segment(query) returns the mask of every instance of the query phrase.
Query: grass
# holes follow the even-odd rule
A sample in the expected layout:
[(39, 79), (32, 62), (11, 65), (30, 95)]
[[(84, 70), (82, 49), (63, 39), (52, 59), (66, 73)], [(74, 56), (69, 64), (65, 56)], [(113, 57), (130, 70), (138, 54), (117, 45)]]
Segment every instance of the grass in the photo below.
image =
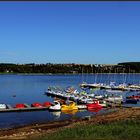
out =
[(73, 139), (78, 140), (76, 139), (89, 140), (93, 140), (98, 139), (107, 140), (105, 139), (112, 140), (116, 140), (120, 139), (125, 140), (123, 139), (130, 140), (139, 140), (140, 138), (140, 120), (136, 119), (135, 120), (131, 119), (132, 120), (128, 120), (119, 122), (115, 122), (104, 124), (96, 124), (82, 125), (78, 125), (73, 128), (62, 128), (56, 132), (51, 133), (45, 136), (39, 137), (38, 140), (54, 140)]

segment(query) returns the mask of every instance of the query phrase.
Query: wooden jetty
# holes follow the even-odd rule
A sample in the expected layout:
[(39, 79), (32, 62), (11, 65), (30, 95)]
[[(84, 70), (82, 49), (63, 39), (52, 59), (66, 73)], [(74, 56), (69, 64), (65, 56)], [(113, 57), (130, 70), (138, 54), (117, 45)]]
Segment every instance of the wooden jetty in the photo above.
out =
[(26, 104), (23, 105), (26, 107), (22, 108), (15, 108), (8, 104), (6, 106), (8, 107), (5, 109), (0, 109), (0, 113), (5, 112), (20, 112), (33, 111), (47, 110), (48, 110), (49, 107), (31, 107), (30, 105)]

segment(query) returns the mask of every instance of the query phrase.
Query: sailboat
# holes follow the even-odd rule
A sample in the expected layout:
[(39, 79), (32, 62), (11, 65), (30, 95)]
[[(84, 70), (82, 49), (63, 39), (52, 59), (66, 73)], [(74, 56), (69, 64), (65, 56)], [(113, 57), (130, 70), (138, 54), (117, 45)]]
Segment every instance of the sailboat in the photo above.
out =
[(95, 73), (95, 81), (92, 85), (92, 83), (88, 83), (84, 82), (81, 84), (80, 85), (81, 88), (99, 88), (104, 84), (98, 83), (97, 82), (98, 73)]

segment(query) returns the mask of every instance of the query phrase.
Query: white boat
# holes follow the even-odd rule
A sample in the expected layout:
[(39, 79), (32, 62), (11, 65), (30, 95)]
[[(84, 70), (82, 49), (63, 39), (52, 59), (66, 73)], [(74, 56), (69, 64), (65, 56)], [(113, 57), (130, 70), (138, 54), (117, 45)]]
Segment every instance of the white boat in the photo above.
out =
[(63, 97), (63, 93), (59, 91), (60, 92), (56, 92), (55, 95)]
[(88, 84), (86, 83), (82, 83), (81, 85), (80, 83), (80, 87), (87, 88), (85, 87), (92, 88), (99, 88), (103, 85), (101, 83), (97, 84), (99, 83)]
[(94, 97), (97, 99), (102, 99), (104, 97), (101, 95), (95, 95)]
[(85, 105), (77, 105), (78, 109), (87, 109), (87, 106)]
[(126, 91), (127, 89), (128, 91), (127, 86), (124, 82), (123, 84), (119, 84), (118, 86), (114, 86), (110, 89), (115, 90), (121, 90)]
[(6, 109), (7, 108), (6, 104), (0, 104), (0, 109)]
[(52, 110), (56, 111), (60, 111), (61, 110), (61, 106), (59, 102), (58, 101), (54, 101), (52, 105), (51, 103), (51, 107), (50, 105), (49, 110), (51, 110), (54, 111)]
[(109, 97), (105, 100), (107, 101), (112, 102), (119, 102), (123, 101), (123, 97), (121, 96), (114, 96), (113, 97)]
[(136, 85), (129, 85), (129, 88), (135, 89), (139, 89), (140, 87), (140, 86)]
[(90, 94), (89, 92), (88, 97), (94, 98), (95, 94), (91, 93)]
[(92, 104), (93, 103), (93, 99), (89, 98), (86, 98), (88, 99), (84, 102), (87, 104)]
[(98, 103), (100, 105), (103, 107), (107, 107), (107, 104), (105, 100), (99, 100)]
[(122, 93), (124, 91), (120, 90), (113, 90), (109, 89), (111, 90), (105, 90), (109, 93)]
[(83, 97), (79, 99), (80, 102), (85, 104), (89, 103), (93, 103), (93, 99), (91, 98)]

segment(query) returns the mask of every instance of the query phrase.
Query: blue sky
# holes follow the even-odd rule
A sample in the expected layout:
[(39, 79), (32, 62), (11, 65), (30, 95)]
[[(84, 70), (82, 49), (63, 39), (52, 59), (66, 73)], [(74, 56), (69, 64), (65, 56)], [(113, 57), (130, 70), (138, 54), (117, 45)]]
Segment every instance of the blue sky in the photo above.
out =
[(60, 63), (69, 63), (102, 64), (116, 64), (120, 62), (136, 61), (140, 61), (140, 2), (97, 2), (54, 2), (49, 2), (0, 2), (0, 63)]

